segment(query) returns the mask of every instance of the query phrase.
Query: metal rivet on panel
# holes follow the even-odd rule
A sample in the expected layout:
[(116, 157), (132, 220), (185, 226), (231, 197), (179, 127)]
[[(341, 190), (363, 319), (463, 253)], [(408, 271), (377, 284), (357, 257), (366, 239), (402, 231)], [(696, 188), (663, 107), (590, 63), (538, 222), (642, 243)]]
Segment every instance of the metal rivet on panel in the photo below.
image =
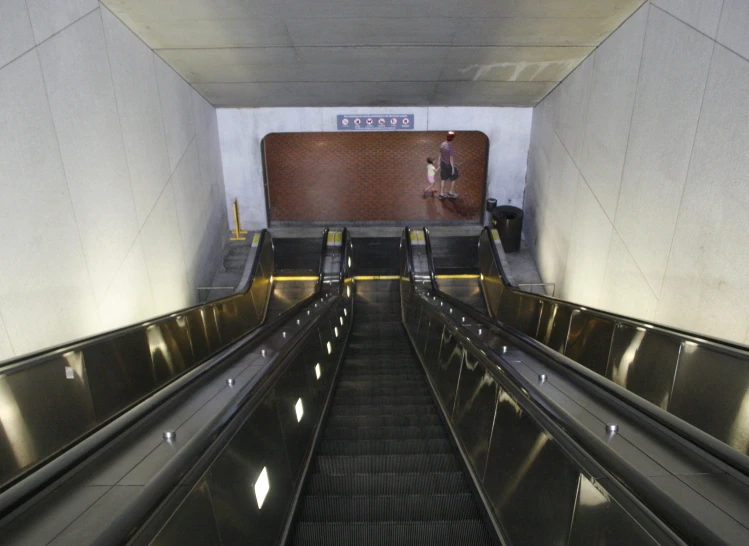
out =
[(226, 381), (226, 384), (231, 387), (232, 386), (234, 386), (235, 382), (236, 381), (232, 378), (228, 378)]
[(163, 434), (163, 438), (168, 441), (173, 441), (176, 437), (176, 432), (174, 431), (165, 431)]
[(612, 423), (607, 423), (606, 426), (606, 431), (609, 433), (614, 434), (618, 432), (619, 428), (618, 424)]
[(539, 379), (542, 383), (546, 381), (547, 379), (547, 375), (545, 374), (540, 374), (539, 377)]

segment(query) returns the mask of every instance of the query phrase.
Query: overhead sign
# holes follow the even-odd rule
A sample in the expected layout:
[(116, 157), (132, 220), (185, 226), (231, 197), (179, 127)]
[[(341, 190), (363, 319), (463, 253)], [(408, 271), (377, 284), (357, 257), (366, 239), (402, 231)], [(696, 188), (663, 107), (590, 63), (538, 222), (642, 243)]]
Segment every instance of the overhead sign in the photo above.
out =
[(412, 130), (414, 125), (414, 114), (394, 114), (372, 115), (353, 115), (343, 114), (337, 116), (337, 130), (342, 131), (385, 131)]

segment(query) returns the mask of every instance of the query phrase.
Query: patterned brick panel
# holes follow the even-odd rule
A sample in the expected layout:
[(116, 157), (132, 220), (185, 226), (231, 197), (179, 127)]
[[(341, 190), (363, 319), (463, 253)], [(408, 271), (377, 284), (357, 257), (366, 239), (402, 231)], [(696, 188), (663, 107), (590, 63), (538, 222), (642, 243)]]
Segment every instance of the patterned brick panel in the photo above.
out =
[[(438, 167), (439, 144), (444, 140), (445, 132), (329, 133), (278, 133), (265, 137), (266, 173), (271, 222), (411, 222), (427, 220), (473, 223), (480, 222), (486, 179), (488, 138), (481, 132), (458, 132), (454, 141), (456, 151), (455, 160), (461, 175), (455, 186), (458, 199), (442, 201), (436, 198), (423, 198), (422, 190), (426, 185), (426, 157), (433, 156)], [(439, 190), (439, 167), (434, 185)]]

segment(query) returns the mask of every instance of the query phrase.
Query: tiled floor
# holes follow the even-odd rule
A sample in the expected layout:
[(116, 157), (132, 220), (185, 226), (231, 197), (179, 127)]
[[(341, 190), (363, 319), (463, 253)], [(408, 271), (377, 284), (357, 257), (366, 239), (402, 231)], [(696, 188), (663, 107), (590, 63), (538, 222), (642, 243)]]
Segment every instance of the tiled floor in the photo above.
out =
[[(426, 185), (426, 158), (431, 155), (438, 162), (439, 145), (444, 139), (444, 132), (414, 132), (408, 133), (282, 133), (268, 135), (264, 140), (271, 225), (290, 225), (302, 223), (395, 223), (399, 224), (445, 222), (478, 224), (481, 220), (485, 184), (488, 140), (481, 132), (459, 132), (455, 139), (456, 161), (461, 176), (456, 183), (457, 199), (423, 198), (423, 190)], [(439, 189), (439, 172), (434, 186)]]

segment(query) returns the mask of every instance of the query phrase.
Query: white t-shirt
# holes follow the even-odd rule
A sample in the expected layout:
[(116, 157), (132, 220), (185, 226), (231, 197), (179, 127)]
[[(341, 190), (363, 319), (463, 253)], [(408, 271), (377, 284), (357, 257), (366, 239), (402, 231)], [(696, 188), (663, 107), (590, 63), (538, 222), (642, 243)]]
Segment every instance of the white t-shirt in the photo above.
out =
[(427, 164), (427, 173), (428, 177), (432, 177), (435, 175), (436, 169), (434, 165), (432, 164)]

